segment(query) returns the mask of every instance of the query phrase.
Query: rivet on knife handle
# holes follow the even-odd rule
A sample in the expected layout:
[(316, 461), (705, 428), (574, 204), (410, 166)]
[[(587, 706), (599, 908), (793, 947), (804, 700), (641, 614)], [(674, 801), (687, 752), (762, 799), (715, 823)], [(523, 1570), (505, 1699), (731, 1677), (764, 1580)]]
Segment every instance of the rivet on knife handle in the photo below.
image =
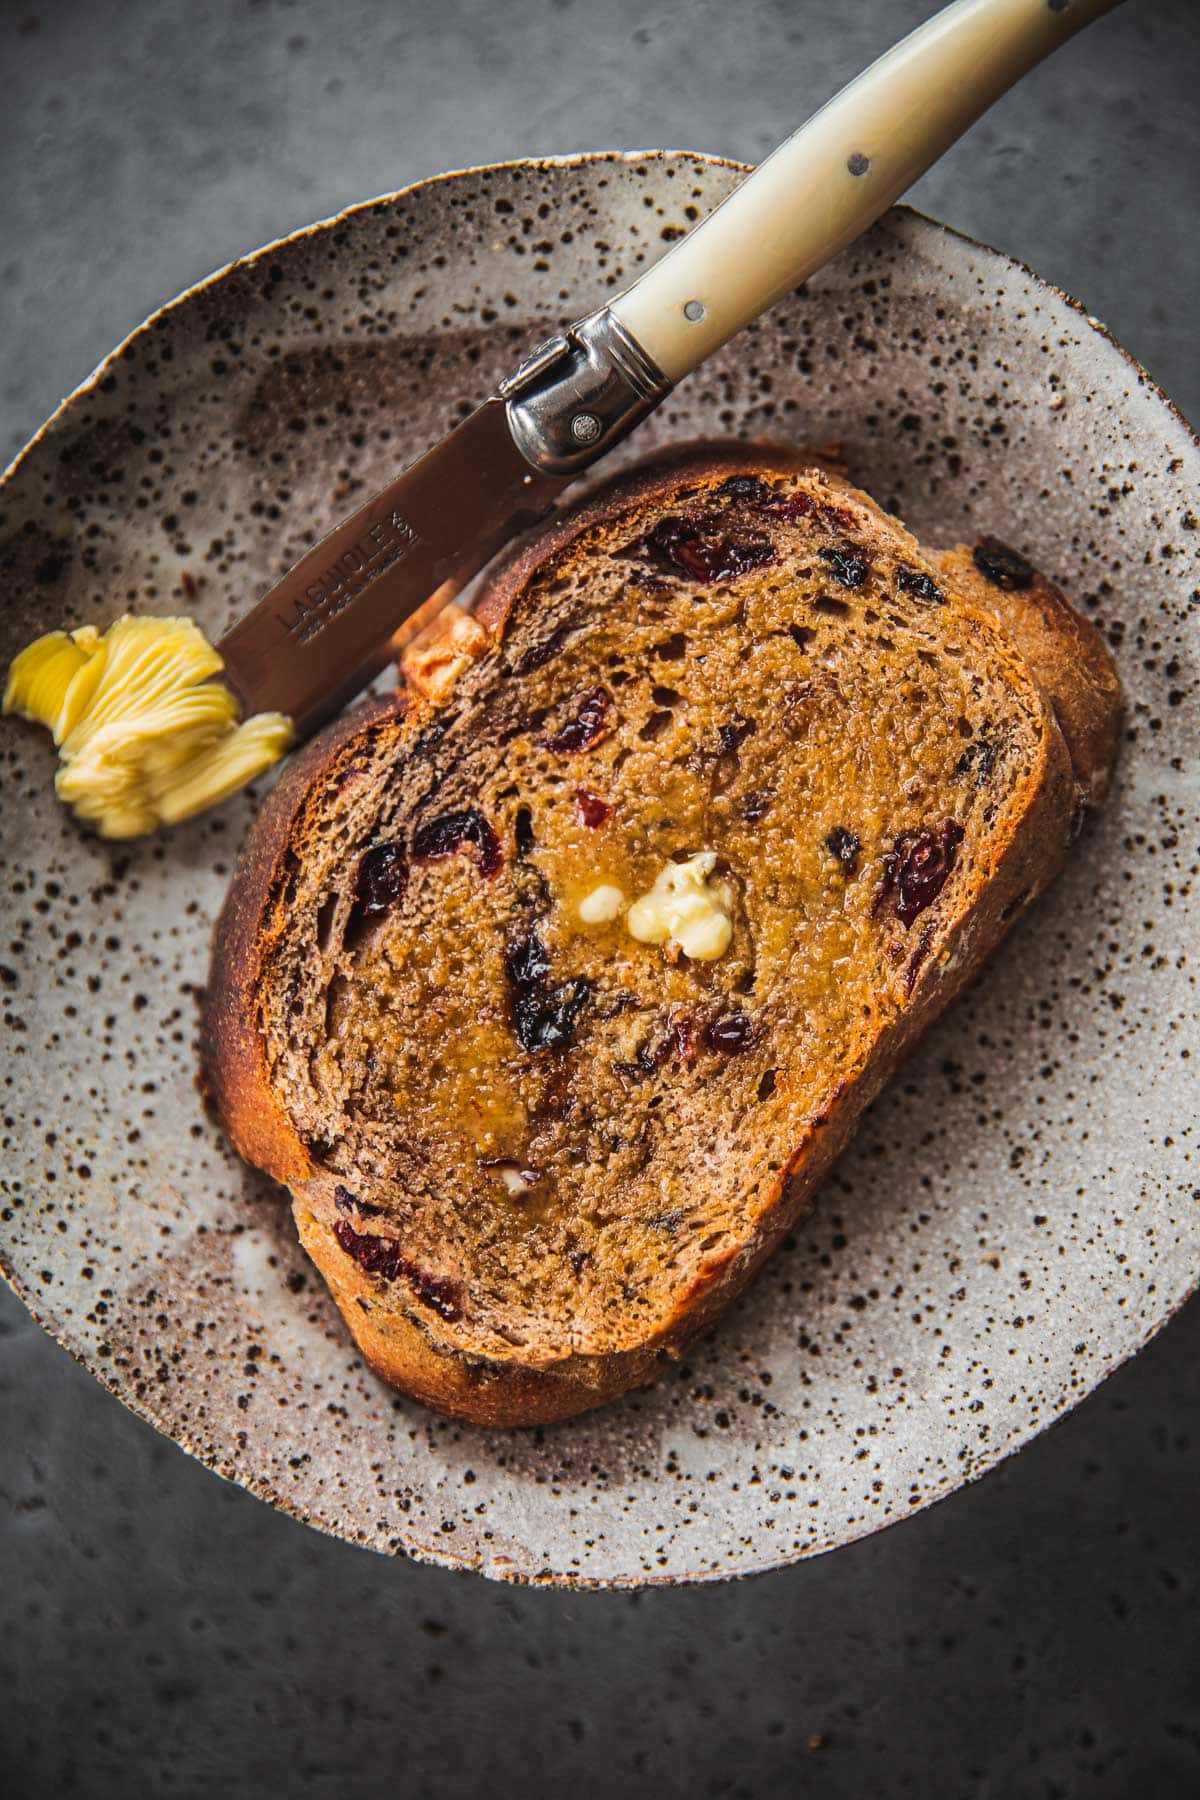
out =
[(674, 383), (790, 289), (798, 285), (870, 225), (1021, 76), (1086, 24), (1112, 9), (1120, 0), (956, 0), (884, 55), (789, 138), (713, 212), (608, 307), (611, 315)]
[(103, 641), (93, 627), (43, 634), (12, 665), (2, 705), (50, 727), (60, 748), (59, 793), (106, 835), (127, 836), (189, 816), (253, 777), (332, 714), (384, 665), (397, 629), (441, 591), (452, 591), (550, 507), (574, 474), (597, 460), (663, 399), (675, 382), (864, 229), (1005, 90), (1040, 59), (1119, 0), (956, 0), (874, 65), (779, 148), (725, 203), (622, 295), (544, 344), (461, 424), (310, 550), (214, 648), (190, 621), (119, 620)]

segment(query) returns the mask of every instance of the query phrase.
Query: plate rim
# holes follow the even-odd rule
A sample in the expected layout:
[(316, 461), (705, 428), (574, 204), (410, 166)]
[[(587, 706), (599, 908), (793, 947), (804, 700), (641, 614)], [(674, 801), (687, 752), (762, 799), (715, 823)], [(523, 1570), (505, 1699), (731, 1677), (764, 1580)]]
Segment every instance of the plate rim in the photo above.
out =
[[(392, 1560), (410, 1560), (520, 1586), (596, 1591), (697, 1586), (764, 1575), (827, 1555), (884, 1532), (976, 1484), (1075, 1411), (1117, 1371), (1156, 1338), (1200, 1291), (1200, 1264), (1189, 1284), (1133, 1344), (1113, 1354), (1083, 1392), (1068, 1394), (1060, 1406), (1014, 1442), (935, 1492), (926, 1492), (910, 1511), (863, 1524), (835, 1542), (804, 1552), (667, 1574), (643, 1571), (597, 1576), (565, 1568), (521, 1568), (476, 1552), (456, 1556), (441, 1543), (410, 1540), (394, 1547), (361, 1540), (328, 1519), (306, 1511), (254, 1470), (227, 1473), (146, 1401), (123, 1391), (104, 1368), (67, 1340), (66, 1329), (10, 1266), (7, 1246), (0, 1240), (0, 1274), (37, 1325), (121, 1405), (221, 1479), (325, 1536)], [(663, 146), (637, 150), (601, 149), (502, 159), (440, 171), (346, 206), (231, 259), (159, 305), (134, 326), (58, 404), (0, 473), (1, 493), (69, 408), (98, 387), (129, 348), (163, 319), (239, 270), (249, 269), (288, 246), (333, 229), (353, 217), (391, 206), (416, 194), (469, 177), (523, 170), (577, 169), (682, 160), (748, 175), (756, 165), (718, 153)], [(890, 207), (877, 224), (900, 220), (984, 255), (1064, 304), (1107, 348), (1116, 351), (1151, 399), (1159, 403), (1200, 454), (1200, 432), (1131, 351), (1079, 300), (1018, 257), (902, 201)]]

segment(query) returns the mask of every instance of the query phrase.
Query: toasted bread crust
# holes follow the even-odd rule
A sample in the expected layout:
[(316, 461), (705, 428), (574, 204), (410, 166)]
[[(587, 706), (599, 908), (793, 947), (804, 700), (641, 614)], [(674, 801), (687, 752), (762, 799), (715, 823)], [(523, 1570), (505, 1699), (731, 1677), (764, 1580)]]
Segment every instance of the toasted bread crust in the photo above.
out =
[[(1049, 719), (1032, 802), (1000, 854), (992, 879), (954, 926), (953, 945), (914, 970), (908, 1006), (821, 1117), (812, 1121), (776, 1179), (759, 1194), (751, 1228), (738, 1249), (711, 1257), (652, 1334), (630, 1350), (544, 1358), (516, 1348), (508, 1357), (474, 1355), (436, 1317), (401, 1295), (381, 1303), (379, 1282), (344, 1253), (333, 1233), (329, 1186), (275, 1091), (261, 1027), (258, 994), (286, 912), (289, 875), (306, 853), (329, 784), (353, 778), (354, 763), (389, 756), (429, 718), (467, 662), (503, 637), (514, 602), (533, 573), (593, 525), (631, 506), (651, 508), (678, 491), (679, 481), (813, 467), (812, 456), (774, 446), (704, 444), (689, 447), (618, 479), (568, 516), (552, 519), (496, 566), (470, 621), (455, 606), (423, 634), (406, 657), (408, 696), (369, 702), (341, 719), (290, 766), (254, 822), (217, 928), (202, 1039), (204, 1082), (211, 1102), (239, 1153), (291, 1188), (300, 1239), (327, 1281), (364, 1355), (382, 1377), (439, 1410), (489, 1425), (531, 1424), (566, 1417), (652, 1379), (689, 1339), (713, 1321), (812, 1202), (813, 1191), (847, 1141), (861, 1113), (926, 1026), (971, 978), (1013, 918), (1044, 888), (1063, 860), (1077, 804), (1099, 798), (1115, 751), (1120, 693), (1104, 646), (1055, 589), (1039, 578), (1025, 593), (997, 593), (977, 574), (968, 552), (948, 552), (937, 562), (951, 588), (1000, 620), (1045, 698)], [(863, 497), (826, 464), (822, 478), (861, 504)]]
[(347, 711), (287, 765), (256, 818), (242, 848), (237, 871), (217, 923), (200, 1031), (201, 1090), (239, 1154), (283, 1184), (305, 1182), (313, 1173), (311, 1155), (299, 1137), (270, 1080), (258, 1020), (257, 996), (268, 954), (277, 934), (294, 846), (303, 845), (306, 813), (311, 810), (313, 785), (322, 776), (335, 778), (374, 741), (381, 747), (402, 732), (411, 703), (400, 693), (368, 700)]
[(1027, 586), (1015, 591), (995, 586), (980, 573), (971, 547), (959, 546), (934, 559), (950, 586), (997, 616), (1008, 631), (1053, 709), (1069, 752), (1082, 804), (1099, 805), (1107, 789), (1118, 745), (1122, 716), (1121, 685), (1104, 641), (1094, 625), (1074, 610), (1061, 590), (1035, 569)]

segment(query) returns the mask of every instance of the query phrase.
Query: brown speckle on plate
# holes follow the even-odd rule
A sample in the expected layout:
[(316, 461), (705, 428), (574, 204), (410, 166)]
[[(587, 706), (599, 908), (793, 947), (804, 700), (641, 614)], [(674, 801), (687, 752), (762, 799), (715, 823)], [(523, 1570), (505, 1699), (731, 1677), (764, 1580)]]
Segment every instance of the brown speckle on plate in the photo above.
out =
[[(717, 1578), (815, 1555), (904, 1517), (982, 1473), (1074, 1404), (1166, 1322), (1200, 1274), (1200, 1202), (1195, 1121), (1198, 766), (1196, 442), (1163, 395), (1078, 306), (1006, 258), (900, 208), (685, 383), (612, 462), (680, 437), (734, 431), (841, 445), (851, 473), (931, 543), (1001, 539), (1059, 580), (1114, 644), (1131, 707), (1114, 794), (1085, 825), (1068, 870), (875, 1106), (822, 1192), (818, 1208), (714, 1333), (648, 1391), (561, 1426), (499, 1435), (437, 1419), (372, 1378), (298, 1247), (283, 1197), (227, 1149), (195, 1092), (195, 991), (205, 978), (211, 927), (254, 796), (157, 840), (112, 849), (84, 835), (53, 800), (53, 753), (42, 732), (0, 721), (3, 926), (0, 966), (0, 1255), (29, 1307), (115, 1394), (228, 1478), (347, 1540), (511, 1579), (618, 1585)], [(547, 332), (596, 304), (635, 262), (646, 199), (676, 229), (729, 193), (740, 171), (722, 160), (648, 152), (513, 164), (434, 179), (265, 249), (156, 313), (64, 406), (17, 463), (0, 496), (0, 659), (49, 626), (187, 609), (217, 636), (310, 542), (437, 437)], [(522, 225), (541, 205), (588, 228), (531, 259)]]

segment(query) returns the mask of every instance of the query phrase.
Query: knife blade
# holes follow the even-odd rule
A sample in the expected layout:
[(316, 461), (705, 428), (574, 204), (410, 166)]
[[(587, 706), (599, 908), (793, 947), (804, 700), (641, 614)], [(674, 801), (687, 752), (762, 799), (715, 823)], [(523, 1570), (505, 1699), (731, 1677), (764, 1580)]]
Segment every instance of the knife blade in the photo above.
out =
[(226, 666), (222, 677), (234, 690), (246, 714), (279, 711), (290, 716), (301, 739), (329, 717), (387, 663), (389, 642), (399, 625), (445, 583), (461, 584), (479, 570), (504, 543), (544, 515), (572, 476), (535, 469), (515, 445), (502, 398), (494, 395), (380, 492), (320, 540), (216, 646)]
[(247, 713), (284, 712), (301, 740), (385, 666), (396, 629), (447, 582), (458, 586), (483, 566), (507, 540), (543, 516), (569, 481), (633, 428), (686, 375), (784, 292), (800, 283), (874, 220), (990, 105), (1032, 66), (1120, 0), (954, 0), (869, 68), (787, 140), (709, 216), (606, 306), (544, 344), (465, 421), (311, 550), (218, 645), (227, 680)]

